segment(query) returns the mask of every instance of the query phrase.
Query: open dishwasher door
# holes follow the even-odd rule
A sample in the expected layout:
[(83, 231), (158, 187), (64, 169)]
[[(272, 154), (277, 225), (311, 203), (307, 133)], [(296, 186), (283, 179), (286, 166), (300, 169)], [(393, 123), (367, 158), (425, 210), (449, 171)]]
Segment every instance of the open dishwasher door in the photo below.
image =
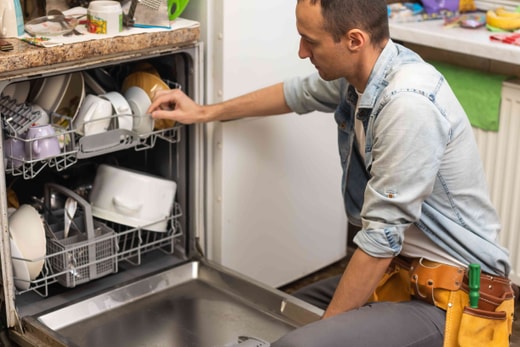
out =
[[(199, 250), (198, 244), (204, 241), (206, 223), (204, 125), (188, 126), (172, 124), (143, 134), (135, 134), (127, 129), (114, 129), (102, 134), (80, 136), (72, 129), (66, 130), (61, 138), (66, 144), (59, 155), (45, 160), (23, 160), (21, 165), (14, 167), (13, 158), (3, 157), (0, 166), (5, 173), (0, 181), (1, 201), (7, 201), (8, 188), (16, 193), (20, 204), (33, 204), (48, 225), (46, 236), (47, 247), (64, 240), (60, 224), (51, 223), (52, 198), (40, 200), (43, 188), (50, 183), (65, 186), (77, 193), (91, 190), (98, 168), (107, 164), (174, 181), (177, 187), (171, 214), (161, 221), (153, 221), (148, 225), (126, 225), (124, 220), (115, 221), (104, 218), (83, 204), (83, 211), (78, 218), (93, 219), (95, 229), (101, 222), (106, 233), (96, 234), (77, 245), (63, 242), (63, 249), (47, 248), (43, 261), (41, 273), (33, 278), (25, 279), (13, 264), (33, 263), (34, 259), (12, 256), (9, 240), (9, 222), (6, 204), (0, 204), (2, 233), (1, 240), (3, 322), (13, 346), (180, 346), (228, 346), (238, 342), (239, 336), (250, 336), (270, 342), (297, 327), (320, 318), (321, 310), (245, 276), (208, 261)], [(172, 48), (170, 40), (179, 39), (176, 33), (147, 33), (121, 39), (123, 43), (144, 39), (148, 47), (137, 51), (124, 51), (129, 45), (112, 45), (106, 55), (78, 61), (60, 61), (39, 67), (29, 66), (13, 72), (0, 72), (0, 91), (11, 83), (29, 82), (36, 86), (45, 78), (81, 72), (90, 85), (87, 93), (102, 93), (107, 91), (103, 81), (107, 74), (115, 78), (115, 88), (136, 68), (145, 69), (156, 68), (163, 81), (174, 81), (194, 100), (202, 103), (202, 44), (189, 36), (196, 27), (190, 27), (184, 34), (185, 40)], [(84, 43), (66, 48), (71, 51), (84, 49), (93, 43)], [(4, 127), (0, 139), (18, 136)], [(162, 221), (168, 226), (165, 230), (148, 230)], [(47, 48), (46, 53), (61, 52), (61, 46)], [(7, 121), (6, 114), (12, 115), (12, 110), (1, 110), (3, 121)], [(111, 264), (109, 271), (101, 271), (100, 265)], [(110, 250), (97, 248), (107, 241)], [(127, 192), (136, 192), (136, 186), (129, 186)], [(105, 46), (94, 43), (97, 50)], [(64, 260), (56, 266), (55, 259)]]
[(238, 342), (241, 336), (251, 336), (266, 341), (273, 341), (294, 328), (318, 319), (321, 314), (320, 310), (299, 300), (218, 266), (201, 260), (188, 262), (169, 270), (125, 285), (43, 315), (32, 317), (26, 320), (27, 328), (37, 330), (37, 335), (44, 334), (55, 337), (52, 344), (68, 346), (199, 346), (230, 346)]

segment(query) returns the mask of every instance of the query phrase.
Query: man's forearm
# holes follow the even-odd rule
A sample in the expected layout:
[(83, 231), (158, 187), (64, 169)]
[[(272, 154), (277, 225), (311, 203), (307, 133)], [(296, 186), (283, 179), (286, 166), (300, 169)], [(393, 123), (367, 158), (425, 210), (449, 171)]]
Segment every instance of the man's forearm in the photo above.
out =
[(384, 274), (390, 263), (393, 258), (376, 258), (367, 254), (360, 249), (357, 249), (350, 260), (330, 303), (323, 317), (324, 318), (330, 317), (343, 312), (358, 308), (366, 303), (366, 302), (377, 286), (378, 283)]
[(206, 121), (231, 120), (246, 117), (268, 116), (282, 114), (292, 112), (286, 103), (283, 91), (283, 83), (279, 83), (220, 103), (212, 105), (205, 106), (205, 114)]

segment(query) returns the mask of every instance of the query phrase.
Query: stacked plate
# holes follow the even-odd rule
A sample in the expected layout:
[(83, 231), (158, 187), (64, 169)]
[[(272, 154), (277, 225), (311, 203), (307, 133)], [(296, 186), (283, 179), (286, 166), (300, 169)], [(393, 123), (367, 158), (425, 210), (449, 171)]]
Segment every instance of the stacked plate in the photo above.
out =
[[(138, 98), (143, 99), (145, 98), (137, 94), (143, 94), (139, 91), (135, 91), (136, 87), (144, 91), (150, 100), (153, 100), (157, 91), (166, 90), (170, 90), (170, 88), (160, 77), (158, 73), (151, 69), (147, 69), (147, 71), (137, 71), (128, 75), (123, 82), (122, 87), (122, 91), (125, 93), (129, 92), (131, 98)], [(163, 119), (154, 121), (153, 128), (158, 129), (172, 128), (176, 124), (172, 121)], [(136, 111), (139, 112), (143, 112), (143, 105)]]
[(13, 258), (13, 269), (16, 287), (21, 290), (28, 289), (31, 281), (36, 279), (42, 271), (44, 264), (44, 258), (46, 254), (46, 244), (45, 231), (43, 221), (40, 215), (35, 208), (27, 204), (23, 204), (9, 216), (9, 227), (11, 246), (11, 254)]
[(85, 85), (83, 73), (79, 72), (58, 75), (36, 80), (33, 84), (29, 97), (29, 101), (33, 104), (37, 104), (50, 114), (56, 113), (64, 117), (59, 125), (65, 128), (69, 125), (69, 120), (75, 117), (82, 102), (85, 96)]

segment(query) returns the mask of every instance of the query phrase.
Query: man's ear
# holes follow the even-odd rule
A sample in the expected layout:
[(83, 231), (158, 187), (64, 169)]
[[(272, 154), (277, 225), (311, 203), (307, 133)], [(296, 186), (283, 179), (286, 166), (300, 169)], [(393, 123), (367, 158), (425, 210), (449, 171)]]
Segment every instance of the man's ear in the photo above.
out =
[(346, 40), (348, 49), (352, 51), (359, 51), (366, 43), (368, 39), (368, 37), (366, 33), (361, 30), (357, 29), (353, 29), (349, 31), (348, 31), (346, 35)]

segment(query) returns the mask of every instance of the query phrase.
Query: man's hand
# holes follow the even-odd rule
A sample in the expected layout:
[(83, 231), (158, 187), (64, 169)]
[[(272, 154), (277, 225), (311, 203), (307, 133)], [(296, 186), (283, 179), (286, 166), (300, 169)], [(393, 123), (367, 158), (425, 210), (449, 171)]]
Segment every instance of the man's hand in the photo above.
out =
[(154, 99), (147, 112), (155, 119), (169, 119), (184, 124), (189, 124), (203, 122), (207, 121), (204, 116), (205, 116), (204, 107), (196, 103), (183, 92), (179, 89), (167, 90), (169, 91), (160, 90), (156, 92)]

